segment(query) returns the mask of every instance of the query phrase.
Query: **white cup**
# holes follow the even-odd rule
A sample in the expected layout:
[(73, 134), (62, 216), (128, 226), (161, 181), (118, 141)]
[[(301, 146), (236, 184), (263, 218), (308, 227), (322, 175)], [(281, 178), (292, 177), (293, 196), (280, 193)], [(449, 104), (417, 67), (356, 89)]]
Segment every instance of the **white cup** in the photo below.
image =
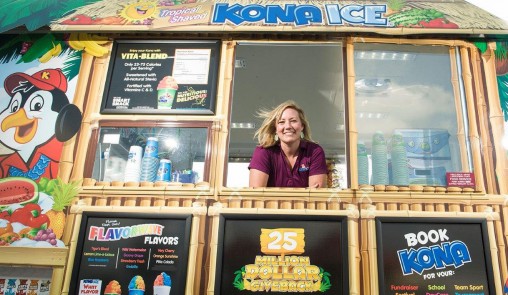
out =
[(154, 285), (153, 290), (154, 288), (153, 295), (169, 295), (170, 293), (171, 287), (167, 286), (155, 286)]

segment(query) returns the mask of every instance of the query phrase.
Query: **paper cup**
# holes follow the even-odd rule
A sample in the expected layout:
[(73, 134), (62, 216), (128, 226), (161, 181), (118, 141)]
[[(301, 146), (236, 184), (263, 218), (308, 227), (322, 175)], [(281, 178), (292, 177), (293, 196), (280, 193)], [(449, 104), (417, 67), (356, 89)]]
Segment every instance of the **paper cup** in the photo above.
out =
[(158, 100), (157, 98), (158, 104), (158, 109), (171, 109), (176, 93), (177, 89), (164, 88), (162, 89), (158, 89), (157, 94), (158, 92)]
[(127, 294), (132, 295), (144, 295), (145, 291), (146, 290), (136, 289), (129, 289), (129, 293)]
[(170, 293), (171, 287), (169, 286), (154, 286), (153, 289), (153, 295), (169, 295)]

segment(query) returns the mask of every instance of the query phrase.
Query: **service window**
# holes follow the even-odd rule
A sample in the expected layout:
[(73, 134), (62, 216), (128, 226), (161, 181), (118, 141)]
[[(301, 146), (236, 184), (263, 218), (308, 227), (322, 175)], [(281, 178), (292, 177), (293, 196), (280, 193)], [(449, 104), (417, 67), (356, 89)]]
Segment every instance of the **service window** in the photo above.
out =
[(361, 43), (354, 46), (354, 62), (356, 78), (355, 87), (356, 121), (358, 133), (357, 151), (358, 157), (358, 176), (359, 184), (382, 184), (405, 185), (413, 184), (446, 186), (446, 172), (469, 171), (470, 150), (463, 133), (459, 133), (458, 122), (466, 121), (463, 100), (459, 90), (462, 82), (452, 80), (452, 72), (457, 71), (460, 78), (460, 67), (451, 61), (450, 48), (445, 46), (425, 46), (378, 44)]
[(103, 122), (92, 138), (96, 138), (96, 147), (89, 151), (88, 159), (93, 159), (85, 169), (91, 177), (99, 181), (112, 181), (133, 182), (148, 181), (152, 182), (159, 181), (193, 183), (208, 181), (209, 161), (209, 147), (211, 123), (207, 122), (165, 123), (156, 124), (152, 122), (137, 122), (135, 126), (118, 122)]
[(344, 110), (344, 93), (343, 48), (341, 43), (276, 43), (240, 42), (236, 47), (233, 95), (231, 106), (231, 123), (226, 185), (230, 187), (248, 187), (248, 166), (257, 141), (253, 137), (262, 120), (256, 116), (260, 109), (270, 110), (284, 101), (291, 99), (304, 109), (312, 131), (312, 139), (318, 142), (324, 149), (329, 165), (329, 176), (328, 187), (347, 187)]

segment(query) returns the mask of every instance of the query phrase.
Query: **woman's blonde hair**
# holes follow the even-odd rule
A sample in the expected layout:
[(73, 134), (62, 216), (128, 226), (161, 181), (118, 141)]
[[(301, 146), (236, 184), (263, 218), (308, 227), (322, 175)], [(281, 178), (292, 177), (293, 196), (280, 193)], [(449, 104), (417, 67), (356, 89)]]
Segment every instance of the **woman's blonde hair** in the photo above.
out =
[(296, 110), (302, 123), (303, 129), (302, 134), (305, 136), (302, 138), (308, 141), (313, 141), (311, 138), (311, 132), (309, 124), (306, 118), (303, 110), (292, 100), (289, 100), (282, 103), (270, 111), (266, 110), (262, 110), (258, 111), (258, 117), (263, 118), (263, 122), (259, 129), (255, 132), (254, 137), (258, 139), (259, 145), (265, 148), (273, 146), (278, 142), (275, 140), (276, 128), (276, 122), (281, 119), (282, 114), (286, 109), (290, 108)]

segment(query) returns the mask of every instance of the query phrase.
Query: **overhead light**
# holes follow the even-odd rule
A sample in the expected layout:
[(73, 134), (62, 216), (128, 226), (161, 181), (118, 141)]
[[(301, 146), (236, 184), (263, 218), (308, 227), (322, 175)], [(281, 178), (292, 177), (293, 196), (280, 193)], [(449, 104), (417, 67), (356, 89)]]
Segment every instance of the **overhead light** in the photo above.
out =
[(388, 116), (387, 115), (386, 113), (379, 113), (365, 112), (361, 112), (357, 113), (357, 118), (363, 119), (361, 118), (370, 119), (384, 119)]
[(234, 129), (254, 129), (255, 127), (255, 123), (247, 122), (234, 122), (236, 123), (231, 123), (231, 128)]
[(363, 79), (358, 79), (355, 83), (355, 88), (358, 92), (367, 93), (377, 93), (388, 90), (389, 89), (391, 84), (391, 80), (389, 79), (373, 78), (365, 78)]
[(389, 51), (381, 51), (374, 50), (370, 51), (355, 51), (355, 59), (366, 60), (385, 60), (390, 61), (388, 60), (399, 61), (412, 61), (416, 58), (416, 54), (407, 52)]

